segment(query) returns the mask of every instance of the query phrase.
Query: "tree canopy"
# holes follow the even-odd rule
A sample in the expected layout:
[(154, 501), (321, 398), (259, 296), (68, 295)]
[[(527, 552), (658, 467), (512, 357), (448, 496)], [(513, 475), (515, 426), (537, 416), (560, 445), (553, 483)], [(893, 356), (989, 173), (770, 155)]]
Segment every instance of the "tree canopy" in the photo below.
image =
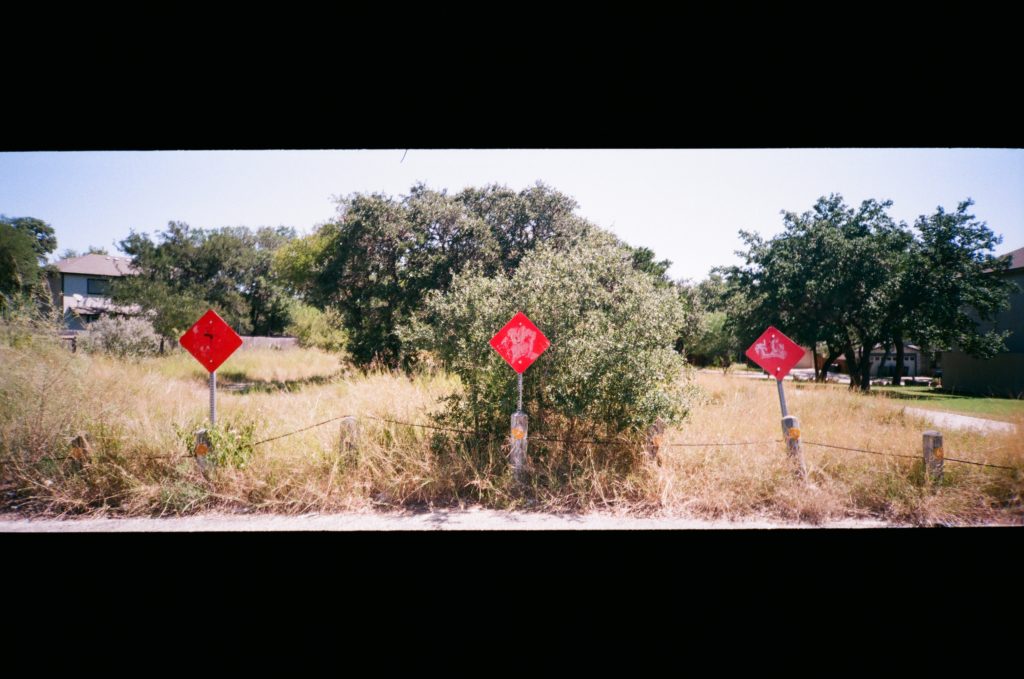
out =
[(54, 229), (44, 221), (33, 217), (20, 217), (12, 218), (0, 214), (0, 297), (0, 309), (7, 309), (11, 297), (29, 292), (40, 280), (41, 267), (45, 265), (47, 257), (57, 246)]
[(41, 266), (45, 264), (47, 256), (57, 248), (57, 241), (54, 228), (45, 221), (32, 217), (20, 217), (12, 218), (0, 214), (0, 224), (6, 225), (26, 235), (31, 241), (33, 250)]
[(412, 346), (433, 351), (448, 368), (459, 375), (465, 390), (451, 399), (449, 414), (456, 420), (487, 432), (507, 431), (509, 412), (516, 406), (516, 381), (513, 373), (487, 342), (519, 309), (528, 315), (552, 342), (550, 347), (530, 369), (524, 390), (524, 407), (538, 417), (538, 426), (548, 431), (584, 425), (591, 432), (595, 426), (606, 435), (650, 425), (658, 416), (670, 421), (684, 413), (687, 403), (682, 358), (672, 347), (686, 314), (675, 291), (633, 266), (632, 250), (610, 234), (597, 229), (564, 249), (553, 243), (542, 244), (526, 255), (511, 276), (487, 276), (475, 270), (458, 274), (447, 292), (431, 291), (426, 297), (423, 314), (401, 330)]
[(964, 304), (974, 307), (978, 320), (989, 319), (1008, 302), (1006, 281), (985, 271), (1000, 269), (995, 257), (985, 253), (1000, 241), (987, 226), (966, 213), (971, 201), (962, 202), (954, 215), (947, 215), (941, 207), (931, 217), (920, 217), (915, 232), (887, 215), (892, 201), (865, 200), (857, 210), (845, 205), (840, 195), (819, 198), (812, 210), (801, 214), (783, 212), (784, 232), (768, 241), (753, 233), (739, 232), (746, 245), (746, 266), (727, 269), (729, 277), (741, 288), (749, 304), (737, 324), (740, 335), (751, 340), (767, 325), (776, 325), (801, 344), (813, 347), (820, 341), (828, 347), (827, 363), (844, 354), (852, 376), (851, 388), (870, 389), (870, 352), (877, 344), (897, 346), (897, 369), (902, 368), (902, 343), (912, 341), (946, 349), (954, 343), (977, 356), (990, 355), (1002, 345), (1002, 334), (993, 331), (981, 332), (978, 322), (966, 313)]
[(141, 274), (118, 279), (112, 287), (112, 296), (121, 304), (137, 304), (155, 312), (154, 326), (161, 335), (173, 337), (187, 329), (207, 307), (213, 307), (230, 325), (243, 334), (280, 334), (288, 324), (290, 299), (270, 273), (275, 251), (295, 237), (294, 229), (284, 227), (251, 229), (247, 227), (230, 227), (208, 230), (194, 229), (181, 222), (170, 222), (156, 243), (147, 233), (132, 233), (119, 244), (119, 249), (129, 255)]
[(32, 239), (29, 235), (7, 223), (0, 222), (0, 292), (5, 296), (16, 294), (30, 287), (38, 279), (39, 271), (38, 257)]
[[(466, 189), (454, 195), (416, 184), (407, 195), (396, 198), (382, 194), (354, 194), (338, 200), (338, 218), (319, 227), (315, 233), (286, 245), (276, 256), (275, 270), (290, 289), (319, 308), (336, 308), (342, 315), (349, 333), (349, 349), (355, 361), (365, 364), (376, 360), (392, 367), (409, 360), (397, 329), (420, 308), (428, 291), (446, 291), (456, 275), (470, 269), (484, 276), (508, 276), (516, 270), (524, 257), (542, 243), (563, 251), (597, 228), (575, 215), (576, 201), (540, 183), (518, 192), (498, 185)], [(643, 248), (629, 248), (634, 267), (651, 275), (661, 285), (671, 285), (665, 274), (670, 262), (654, 260), (653, 252)]]

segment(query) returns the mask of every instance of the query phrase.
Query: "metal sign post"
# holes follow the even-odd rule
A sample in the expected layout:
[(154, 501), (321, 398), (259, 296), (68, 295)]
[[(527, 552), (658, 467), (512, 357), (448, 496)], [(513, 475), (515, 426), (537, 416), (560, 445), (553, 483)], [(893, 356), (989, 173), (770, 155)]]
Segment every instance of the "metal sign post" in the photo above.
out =
[(779, 397), (782, 416), (784, 418), (788, 415), (783, 386), (783, 379), (777, 379), (777, 385)]
[(192, 354), (209, 372), (209, 393), (211, 430), (216, 424), (216, 369), (241, 346), (243, 342), (240, 336), (213, 310), (208, 310), (179, 340), (180, 344)]
[(782, 429), (790, 457), (797, 466), (797, 471), (801, 478), (806, 478), (806, 468), (800, 447), (800, 432), (799, 421), (797, 417), (789, 415), (785, 398), (783, 383), (784, 378), (806, 353), (802, 348), (771, 325), (746, 351), (745, 355), (765, 370), (776, 379), (782, 417)]
[(211, 371), (209, 377), (209, 392), (210, 418), (211, 428), (216, 427), (216, 371)]
[(517, 409), (511, 418), (510, 455), (513, 469), (517, 479), (521, 479), (526, 462), (528, 425), (528, 417), (523, 411), (523, 373), (551, 343), (544, 335), (522, 312), (518, 312), (490, 341), (490, 344), (518, 374), (517, 384), (518, 388)]

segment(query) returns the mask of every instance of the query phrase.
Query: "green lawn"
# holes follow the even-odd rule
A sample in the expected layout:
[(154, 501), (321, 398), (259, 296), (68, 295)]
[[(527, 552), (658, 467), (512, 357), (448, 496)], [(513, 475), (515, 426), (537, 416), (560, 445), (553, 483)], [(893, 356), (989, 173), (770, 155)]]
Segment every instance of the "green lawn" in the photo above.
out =
[(906, 386), (900, 387), (884, 386), (872, 386), (869, 393), (908, 401), (907, 405), (1002, 420), (1013, 420), (1024, 416), (1024, 400), (1020, 399), (985, 397), (945, 393), (925, 386)]

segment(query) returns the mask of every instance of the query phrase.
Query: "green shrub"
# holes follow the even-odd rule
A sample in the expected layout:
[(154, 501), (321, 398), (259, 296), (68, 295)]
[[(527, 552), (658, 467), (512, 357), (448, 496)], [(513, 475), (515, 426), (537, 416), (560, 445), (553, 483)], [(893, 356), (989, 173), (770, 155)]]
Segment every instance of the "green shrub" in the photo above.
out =
[(89, 324), (85, 330), (78, 334), (77, 341), (79, 347), (90, 353), (105, 353), (124, 358), (129, 358), (155, 355), (159, 351), (160, 339), (149, 321), (141, 318), (105, 316)]
[(339, 312), (334, 309), (323, 311), (311, 306), (303, 304), (296, 304), (293, 308), (291, 314), (292, 321), (286, 329), (287, 334), (294, 336), (298, 339), (300, 346), (308, 348), (317, 348), (331, 352), (344, 352), (348, 342), (348, 336), (343, 327), (343, 320)]
[(543, 246), (527, 254), (513, 276), (488, 278), (473, 271), (456, 276), (448, 294), (430, 293), (420, 320), (402, 331), (415, 348), (432, 350), (462, 381), (464, 390), (450, 399), (448, 417), (494, 434), (507, 434), (510, 414), (516, 409), (516, 374), (487, 342), (520, 309), (551, 340), (551, 346), (524, 374), (524, 409), (546, 432), (583, 427), (595, 434), (610, 435), (647, 426), (659, 417), (673, 422), (686, 412), (688, 397), (684, 359), (672, 348), (685, 314), (675, 290), (656, 286), (653, 278), (631, 266), (631, 252), (608, 233), (587, 234), (567, 250)]
[[(250, 421), (225, 422), (215, 427), (205, 427), (210, 450), (206, 459), (215, 468), (231, 468), (243, 470), (247, 467), (254, 453), (255, 423)], [(177, 435), (183, 442), (187, 450), (194, 451), (196, 446), (196, 432), (198, 428), (180, 429), (175, 427)]]

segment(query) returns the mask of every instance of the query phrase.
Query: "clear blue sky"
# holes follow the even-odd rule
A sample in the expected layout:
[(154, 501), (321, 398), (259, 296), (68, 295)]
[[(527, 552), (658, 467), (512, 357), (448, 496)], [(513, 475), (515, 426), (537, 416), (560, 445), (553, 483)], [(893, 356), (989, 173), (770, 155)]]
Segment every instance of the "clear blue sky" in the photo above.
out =
[(909, 222), (941, 205), (950, 211), (967, 196), (975, 199), (974, 214), (1004, 238), (1000, 253), (1024, 246), (1024, 151), (961, 149), (889, 150), (475, 150), (429, 151), (400, 149), (391, 151), (288, 151), (0, 153), (0, 213), (10, 216), (34, 216), (49, 222), (56, 229), (59, 251), (97, 245), (114, 252), (114, 243), (134, 231), (156, 233), (173, 219), (198, 227), (286, 225), (305, 233), (334, 215), (332, 196), (378, 190), (398, 197), (418, 181), (454, 192), (466, 187), (497, 183), (519, 190), (539, 180), (577, 199), (580, 214), (632, 244), (651, 247), (659, 257), (672, 260), (671, 277), (702, 279), (713, 266), (738, 262), (732, 252), (742, 246), (736, 234), (740, 228), (770, 236), (781, 230), (780, 210), (808, 211), (818, 196), (838, 191), (851, 206), (866, 198), (893, 199), (892, 216)]

